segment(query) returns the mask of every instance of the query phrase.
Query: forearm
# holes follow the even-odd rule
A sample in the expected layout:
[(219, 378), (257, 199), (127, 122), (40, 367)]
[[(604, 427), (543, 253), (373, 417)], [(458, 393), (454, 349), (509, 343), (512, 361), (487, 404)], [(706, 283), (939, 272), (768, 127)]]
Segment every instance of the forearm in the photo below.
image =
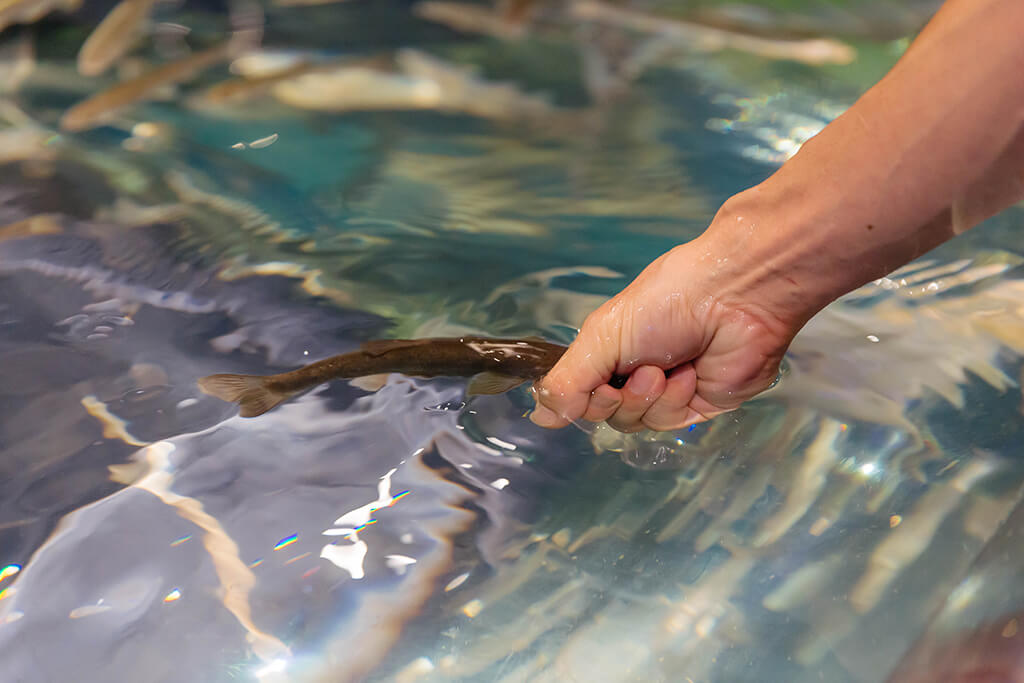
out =
[(902, 265), (1020, 198), (1024, 181), (1024, 0), (949, 0), (891, 72), (852, 107), (802, 147), (798, 153), (768, 180), (728, 201), (704, 237), (718, 260), (733, 254), (740, 270), (730, 273), (729, 289), (740, 297), (763, 296), (765, 306), (798, 325), (836, 297)]

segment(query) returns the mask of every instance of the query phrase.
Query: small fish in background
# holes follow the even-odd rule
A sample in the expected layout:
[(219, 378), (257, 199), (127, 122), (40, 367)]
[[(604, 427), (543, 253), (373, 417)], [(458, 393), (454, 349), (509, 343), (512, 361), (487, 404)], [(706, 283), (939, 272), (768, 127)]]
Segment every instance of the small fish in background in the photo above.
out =
[(121, 0), (97, 26), (82, 45), (77, 58), (77, 69), (80, 74), (86, 76), (99, 76), (120, 58), (132, 49), (145, 32), (145, 27), (156, 0)]
[(67, 132), (78, 132), (90, 129), (108, 121), (124, 108), (157, 96), (166, 87), (192, 79), (200, 72), (226, 60), (257, 47), (262, 38), (264, 18), (261, 8), (255, 3), (243, 2), (234, 7), (229, 18), (233, 28), (230, 38), (218, 44), (147, 71), (137, 77), (126, 80), (75, 105), (65, 112), (60, 121), (60, 129)]
[[(253, 417), (263, 414), (286, 400), (326, 382), (338, 379), (351, 379), (355, 385), (368, 390), (379, 388), (390, 372), (419, 377), (472, 377), (467, 390), (468, 395), (499, 394), (512, 389), (525, 382), (538, 380), (549, 371), (565, 352), (568, 347), (536, 339), (502, 339), (479, 337), (461, 337), (406, 340), (379, 340), (366, 342), (359, 350), (325, 359), (289, 372), (266, 376), (231, 374), (215, 374), (198, 379), (198, 385), (203, 392), (229, 402), (239, 403), (241, 417)], [(622, 387), (627, 378), (616, 376), (609, 382), (614, 386)]]
[(712, 52), (731, 49), (771, 59), (790, 60), (814, 65), (829, 64), (850, 64), (856, 57), (856, 50), (848, 44), (832, 39), (772, 39), (756, 35), (706, 26), (696, 23), (641, 12), (595, 0), (575, 0), (568, 5), (568, 17), (581, 22), (591, 21), (661, 37), (668, 44), (676, 44), (678, 48), (704, 52)]
[(437, 84), (431, 80), (356, 66), (345, 66), (328, 71), (309, 73), (274, 84), (271, 88), (271, 95), (280, 102), (294, 108), (337, 113), (353, 111), (412, 110), (423, 110), (436, 109), (442, 104), (442, 93)]
[(32, 73), (36, 66), (35, 49), (31, 28), (23, 28), (13, 33), (14, 37), (4, 41), (0, 46), (0, 92), (5, 94), (16, 92), (22, 84)]
[(524, 3), (504, 3), (511, 6), (503, 12), (500, 6), (496, 11), (479, 5), (460, 2), (449, 2), (445, 0), (428, 0), (414, 4), (412, 11), (414, 15), (422, 19), (443, 25), (460, 32), (486, 35), (503, 40), (519, 40), (527, 34), (525, 15), (515, 5)]
[(60, 119), (60, 129), (67, 132), (79, 132), (93, 128), (109, 120), (122, 109), (148, 99), (165, 86), (174, 84), (190, 79), (200, 72), (228, 58), (233, 48), (230, 40), (180, 59), (155, 68), (138, 77), (124, 81), (70, 108)]
[(532, 16), (541, 2), (540, 0), (497, 0), (496, 7), (497, 13), (505, 20), (513, 24), (524, 24), (529, 21)]
[(29, 24), (34, 23), (51, 12), (58, 11), (73, 12), (81, 6), (83, 0), (0, 0), (0, 31), (14, 24)]
[(522, 119), (534, 117), (544, 118), (557, 112), (546, 96), (526, 93), (512, 83), (487, 81), (480, 77), (475, 68), (455, 64), (416, 49), (404, 48), (397, 52), (395, 59), (400, 70), (408, 76), (434, 83), (441, 93), (438, 110), (458, 112), (493, 120)]
[(546, 121), (559, 112), (545, 97), (523, 92), (513, 84), (487, 81), (478, 76), (475, 69), (458, 65), (411, 48), (397, 50), (392, 59), (373, 57), (316, 70), (273, 84), (271, 93), (275, 99), (291, 107), (325, 112), (425, 110), (465, 114), (493, 120), (533, 120)]
[(394, 67), (392, 55), (378, 55), (363, 57), (348, 57), (324, 61), (305, 56), (298, 56), (282, 65), (275, 66), (272, 59), (265, 60), (263, 64), (253, 68), (246, 65), (259, 63), (260, 53), (247, 54), (232, 63), (232, 70), (241, 71), (239, 76), (216, 84), (190, 97), (188, 105), (201, 110), (236, 106), (260, 97), (269, 96), (274, 88), (282, 83), (294, 81), (308, 74), (327, 73), (344, 67), (386, 71)]
[(807, 11), (794, 12), (784, 7), (773, 7), (760, 4), (729, 3), (697, 6), (687, 13), (693, 21), (708, 26), (736, 32), (759, 35), (768, 38), (790, 38), (830, 36), (848, 39), (863, 39), (875, 41), (887, 41), (898, 40), (921, 30), (929, 18), (939, 9), (943, 0), (913, 0), (909, 2), (882, 2), (858, 6), (853, 4), (846, 6), (834, 3), (818, 3), (808, 5)]
[(312, 70), (317, 65), (307, 60), (303, 59), (294, 64), (268, 74), (253, 77), (243, 76), (223, 81), (204, 90), (194, 96), (190, 100), (190, 104), (201, 107), (210, 106), (227, 106), (240, 104), (267, 94), (273, 86), (281, 82), (298, 77)]

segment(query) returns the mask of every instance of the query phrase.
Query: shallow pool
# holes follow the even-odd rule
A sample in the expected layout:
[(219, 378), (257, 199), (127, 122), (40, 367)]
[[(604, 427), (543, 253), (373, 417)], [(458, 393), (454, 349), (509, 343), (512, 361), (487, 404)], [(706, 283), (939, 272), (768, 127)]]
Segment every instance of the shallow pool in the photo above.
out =
[[(807, 325), (791, 348), (780, 384), (736, 412), (680, 433), (625, 436), (587, 423), (552, 433), (531, 425), (527, 391), (467, 399), (463, 380), (392, 377), (376, 393), (334, 382), (255, 420), (198, 391), (195, 379), (214, 372), (276, 373), (380, 338), (477, 333), (570, 341), (584, 317), (665, 249), (699, 235), (723, 200), (769, 174), (892, 65), (933, 3), (868, 3), (817, 11), (793, 2), (777, 15), (666, 12), (797, 41), (824, 30), (836, 57), (824, 65), (728, 50), (693, 51), (692, 34), (658, 36), (544, 5), (523, 24), (498, 22), (485, 4), (472, 30), (403, 1), (319, 4), (235, 4), (230, 18), (211, 3), (157, 4), (143, 34), (99, 76), (82, 76), (78, 51), (111, 5), (96, 3), (0, 35), (0, 681), (694, 681), (929, 681), (977, 658), (1021, 677), (1021, 611), (1023, 462), (1024, 253), (1019, 206), (829, 307)], [(95, 124), (69, 131), (68, 109), (120, 81), (194, 54), (251, 25), (262, 26), (261, 50), (223, 55), (175, 82), (153, 83), (145, 98), (109, 107)], [(51, 0), (18, 6), (73, 8)]]

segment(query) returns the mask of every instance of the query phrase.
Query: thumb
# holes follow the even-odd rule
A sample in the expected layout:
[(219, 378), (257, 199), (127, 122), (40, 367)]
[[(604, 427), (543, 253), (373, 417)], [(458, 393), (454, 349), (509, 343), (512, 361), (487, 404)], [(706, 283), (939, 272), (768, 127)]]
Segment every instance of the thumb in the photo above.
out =
[(533, 391), (538, 404), (530, 419), (541, 427), (557, 428), (562, 427), (586, 414), (593, 390), (607, 382), (612, 376), (618, 363), (620, 346), (619, 342), (618, 325), (608, 323), (609, 318), (600, 309), (588, 318), (577, 337), (559, 361), (539, 382), (535, 383)]

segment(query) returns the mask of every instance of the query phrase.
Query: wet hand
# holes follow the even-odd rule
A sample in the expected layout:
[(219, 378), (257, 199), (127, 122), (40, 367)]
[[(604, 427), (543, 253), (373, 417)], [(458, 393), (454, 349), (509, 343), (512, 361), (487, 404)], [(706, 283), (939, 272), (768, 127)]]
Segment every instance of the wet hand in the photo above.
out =
[[(579, 419), (607, 423), (618, 431), (633, 432), (645, 429), (668, 431), (697, 423), (734, 409), (768, 387), (774, 381), (783, 355), (796, 330), (757, 305), (726, 294), (730, 268), (721, 264), (707, 244), (696, 239), (663, 255), (640, 274), (632, 284), (588, 317), (578, 335), (558, 364), (533, 387), (537, 407), (530, 417), (539, 426), (557, 428)], [(621, 390), (608, 384), (614, 374), (630, 376)]]

